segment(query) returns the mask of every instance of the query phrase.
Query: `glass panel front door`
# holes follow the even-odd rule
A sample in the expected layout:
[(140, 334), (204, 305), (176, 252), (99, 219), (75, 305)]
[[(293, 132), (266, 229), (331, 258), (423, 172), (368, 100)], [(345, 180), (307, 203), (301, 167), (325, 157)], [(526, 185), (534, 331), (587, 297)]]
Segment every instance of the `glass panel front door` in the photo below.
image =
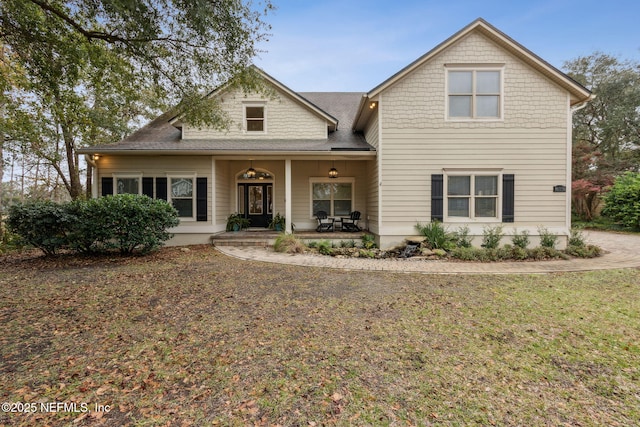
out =
[(244, 217), (250, 219), (250, 227), (267, 227), (272, 218), (272, 208), (273, 204), (272, 197), (273, 191), (272, 184), (256, 184), (240, 183), (238, 186), (238, 212)]

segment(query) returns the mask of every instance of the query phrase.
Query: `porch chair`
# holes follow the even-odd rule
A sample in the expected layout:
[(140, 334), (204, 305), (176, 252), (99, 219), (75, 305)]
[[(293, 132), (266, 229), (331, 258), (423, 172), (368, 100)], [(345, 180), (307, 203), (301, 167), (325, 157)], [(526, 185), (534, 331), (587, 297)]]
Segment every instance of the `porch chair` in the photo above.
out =
[(318, 211), (315, 215), (317, 219), (318, 225), (316, 229), (317, 232), (334, 231), (334, 224), (335, 218), (329, 218), (325, 211)]
[(357, 224), (360, 218), (361, 214), (359, 211), (354, 211), (350, 213), (349, 217), (345, 217), (341, 219), (342, 223), (342, 230), (350, 232), (357, 232), (362, 230)]

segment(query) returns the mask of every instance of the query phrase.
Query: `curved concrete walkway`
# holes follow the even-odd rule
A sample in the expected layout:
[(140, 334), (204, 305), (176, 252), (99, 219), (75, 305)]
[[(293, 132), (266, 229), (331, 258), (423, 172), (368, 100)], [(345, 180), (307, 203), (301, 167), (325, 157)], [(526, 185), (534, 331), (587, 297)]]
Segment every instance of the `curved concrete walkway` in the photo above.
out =
[(338, 258), (316, 254), (300, 254), (292, 255), (273, 252), (272, 248), (216, 246), (220, 252), (241, 259), (284, 264), (353, 270), (368, 270), (423, 273), (432, 274), (514, 274), (523, 273), (527, 274), (599, 270), (623, 268), (640, 268), (640, 235), (592, 231), (584, 231), (583, 233), (588, 243), (600, 246), (606, 253), (599, 258), (525, 262), (506, 262), (484, 263), (414, 259), (385, 259), (379, 260), (355, 258)]

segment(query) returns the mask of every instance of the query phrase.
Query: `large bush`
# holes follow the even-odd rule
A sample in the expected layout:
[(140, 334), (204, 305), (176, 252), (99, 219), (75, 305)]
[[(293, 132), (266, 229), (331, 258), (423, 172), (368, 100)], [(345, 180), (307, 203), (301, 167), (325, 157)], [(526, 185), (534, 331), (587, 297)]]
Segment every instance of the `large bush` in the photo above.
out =
[(616, 179), (614, 184), (605, 196), (605, 206), (601, 213), (626, 227), (635, 228), (640, 228), (640, 173), (627, 172)]
[(21, 236), (27, 243), (39, 248), (46, 254), (54, 254), (62, 248), (67, 248), (80, 252), (92, 252), (113, 249), (119, 250), (122, 254), (129, 254), (136, 250), (147, 252), (157, 249), (173, 235), (166, 230), (179, 224), (178, 211), (165, 201), (152, 199), (146, 196), (124, 194), (83, 201), (75, 201), (60, 205), (52, 202), (40, 201), (12, 206), (7, 223), (10, 230)]
[(170, 239), (173, 235), (166, 230), (179, 224), (178, 211), (165, 201), (152, 199), (146, 196), (127, 194), (109, 196), (89, 201), (85, 219), (85, 227), (94, 227), (92, 238), (95, 237), (97, 244), (118, 249), (122, 254), (128, 254), (137, 249), (146, 252), (159, 248), (165, 241)]
[(6, 224), (9, 231), (19, 235), (22, 240), (27, 244), (40, 249), (47, 255), (52, 255), (57, 253), (61, 249), (67, 245), (67, 234), (75, 219), (69, 215), (64, 205), (57, 204), (50, 201), (30, 201), (30, 202), (13, 205), (9, 209), (9, 213)]

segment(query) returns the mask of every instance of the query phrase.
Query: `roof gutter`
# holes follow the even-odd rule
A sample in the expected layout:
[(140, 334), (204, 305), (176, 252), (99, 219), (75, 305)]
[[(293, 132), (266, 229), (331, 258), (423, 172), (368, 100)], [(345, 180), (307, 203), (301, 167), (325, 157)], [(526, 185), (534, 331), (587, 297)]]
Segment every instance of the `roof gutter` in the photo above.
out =
[(571, 107), (571, 112), (572, 114), (586, 107), (589, 102), (596, 98), (596, 94), (590, 94), (587, 98)]
[(79, 154), (84, 154), (91, 158), (91, 154), (108, 155), (151, 155), (156, 156), (179, 155), (187, 156), (192, 155), (229, 156), (242, 156), (285, 157), (328, 156), (326, 157), (336, 156), (338, 152), (340, 156), (376, 156), (376, 150), (361, 150), (351, 149), (347, 150), (305, 151), (265, 151), (243, 150), (228, 150), (224, 151), (218, 150), (121, 150), (116, 149), (112, 150), (93, 150), (89, 147), (83, 149)]

